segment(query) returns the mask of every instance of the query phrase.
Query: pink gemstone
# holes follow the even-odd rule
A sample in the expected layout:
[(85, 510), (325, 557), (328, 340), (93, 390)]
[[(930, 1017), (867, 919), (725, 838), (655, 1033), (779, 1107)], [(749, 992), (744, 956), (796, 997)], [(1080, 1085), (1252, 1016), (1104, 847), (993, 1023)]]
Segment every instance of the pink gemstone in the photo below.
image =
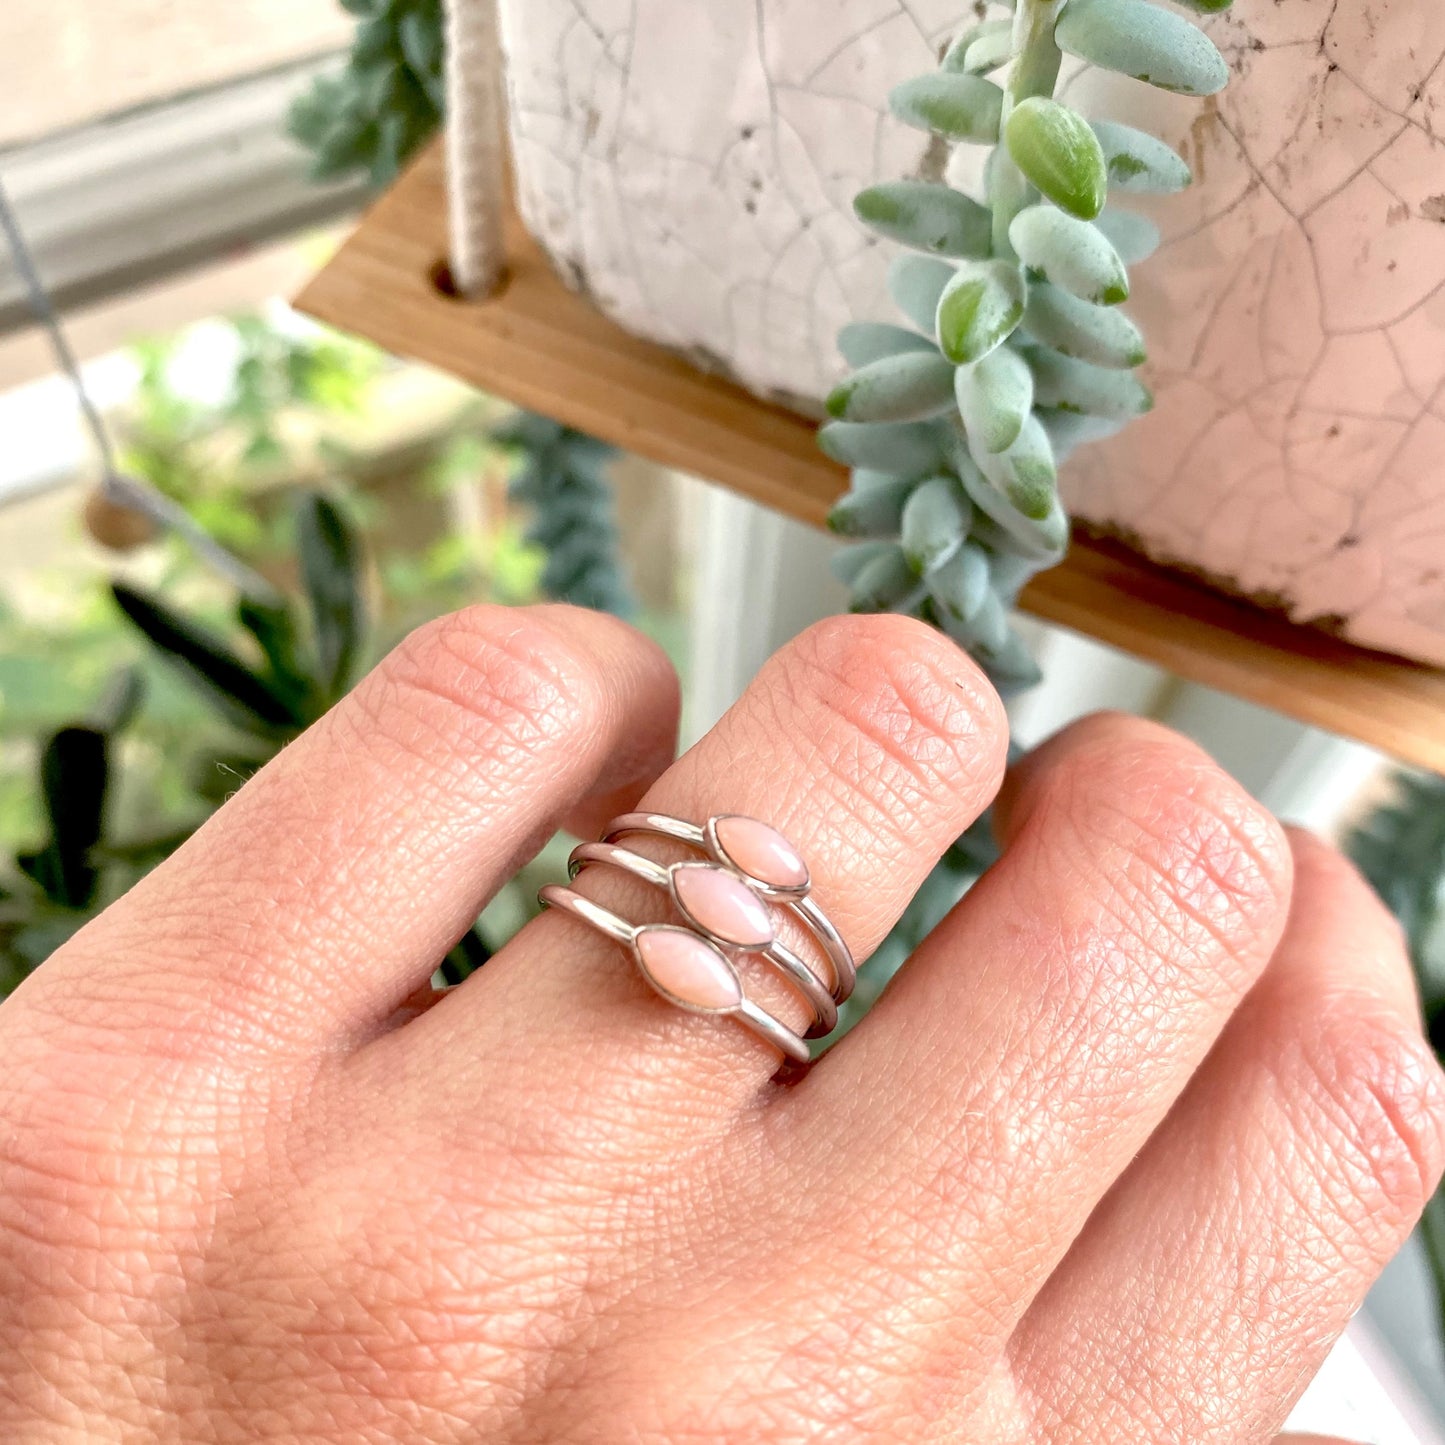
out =
[(672, 927), (648, 927), (638, 933), (635, 944), (643, 970), (655, 987), (671, 998), (690, 1007), (709, 1012), (723, 1011), (737, 1007), (742, 999), (741, 987), (735, 971), (719, 950), (691, 931)]
[(741, 948), (762, 948), (773, 942), (774, 930), (768, 906), (747, 884), (715, 865), (698, 863), (679, 866), (672, 873), (673, 888), (678, 904), (689, 919), (715, 938)]
[(730, 862), (742, 872), (771, 887), (790, 890), (804, 887), (809, 881), (808, 868), (797, 851), (777, 829), (751, 818), (734, 815), (717, 819), (714, 830), (719, 847)]

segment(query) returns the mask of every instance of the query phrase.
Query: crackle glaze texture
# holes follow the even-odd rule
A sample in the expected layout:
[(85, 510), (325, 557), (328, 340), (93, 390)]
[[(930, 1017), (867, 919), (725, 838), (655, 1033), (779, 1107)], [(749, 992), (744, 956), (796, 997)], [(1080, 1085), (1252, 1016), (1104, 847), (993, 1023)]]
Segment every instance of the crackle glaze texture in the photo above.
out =
[[(1149, 337), (1156, 411), (1113, 440), (1079, 450), (1063, 468), (1066, 500), (1081, 519), (1231, 588), (1365, 643), (1445, 664), (1445, 7), (1430, 0), (1237, 0), (1233, 12), (1204, 22), (1236, 72), (1228, 90), (1204, 104), (1093, 71), (1067, 72), (1063, 93), (1087, 115), (1141, 125), (1175, 144), (1195, 167), (1196, 185), (1180, 197), (1125, 202), (1154, 216), (1166, 235), (1160, 254), (1135, 268), (1131, 310)], [(893, 319), (882, 281), (893, 246), (874, 242), (851, 215), (852, 194), (873, 180), (940, 174), (977, 193), (978, 147), (947, 155), (885, 113), (889, 87), (934, 65), (939, 48), (976, 10), (960, 0), (502, 0), (520, 200), (526, 220), (565, 275), (624, 325), (732, 375), (754, 391), (811, 408), (843, 368), (832, 338), (847, 319)]]

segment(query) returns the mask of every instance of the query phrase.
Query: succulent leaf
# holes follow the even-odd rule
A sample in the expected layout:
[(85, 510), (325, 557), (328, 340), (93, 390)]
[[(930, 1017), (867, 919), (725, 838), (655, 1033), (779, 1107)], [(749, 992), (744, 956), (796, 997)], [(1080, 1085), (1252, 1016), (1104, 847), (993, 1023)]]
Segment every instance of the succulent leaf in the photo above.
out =
[(1121, 421), (1146, 413), (1152, 406), (1152, 395), (1133, 372), (1101, 367), (1077, 360), (1046, 347), (1032, 347), (1025, 353), (1034, 381), (1036, 401), (1040, 407)]
[(1030, 287), (1023, 323), (1030, 336), (1067, 356), (1103, 367), (1125, 369), (1140, 365), (1146, 358), (1143, 338), (1137, 327), (1118, 309), (1095, 306), (1043, 281)]
[(929, 353), (938, 354), (935, 342), (908, 329), (886, 323), (866, 322), (847, 323), (840, 331), (837, 340), (840, 352), (851, 367), (860, 368), (883, 358), (908, 353)]
[(896, 537), (899, 533), (904, 506), (917, 484), (912, 479), (893, 477), (886, 483), (871, 487), (864, 491), (851, 490), (837, 501), (829, 512), (827, 523), (830, 530), (842, 536), (858, 538), (875, 538)]
[(823, 426), (819, 432), (819, 444), (825, 454), (846, 465), (888, 472), (896, 476), (920, 478), (940, 470), (946, 458), (939, 427), (926, 423), (869, 424), (834, 421)]
[(922, 590), (899, 545), (890, 544), (885, 551), (871, 558), (860, 568), (851, 585), (850, 607), (855, 612), (870, 613), (894, 610), (907, 610), (908, 601)]
[(902, 180), (868, 187), (855, 197), (854, 208), (859, 219), (886, 238), (934, 255), (964, 258), (982, 258), (990, 254), (992, 214), (987, 209), (947, 184), (913, 180)]
[(1027, 179), (1048, 199), (1072, 216), (1091, 221), (1102, 210), (1107, 194), (1107, 169), (1100, 142), (1089, 124), (1073, 110), (1051, 99), (1035, 96), (1026, 98), (1013, 108), (1004, 131), (1009, 155)]
[(961, 365), (977, 362), (1005, 341), (1017, 327), (1023, 315), (1027, 287), (1020, 267), (1009, 261), (997, 260), (963, 264), (938, 298), (936, 322), (940, 348), (949, 360)]
[(1081, 221), (1049, 205), (1038, 205), (1022, 210), (1010, 225), (1009, 240), (1023, 264), (1057, 286), (1097, 305), (1116, 305), (1129, 298), (1128, 270), (1110, 242), (1093, 223)]
[(946, 261), (905, 253), (895, 258), (888, 271), (887, 282), (890, 294), (903, 315), (930, 339), (936, 335), (936, 315), (940, 298), (957, 273), (957, 268)]
[(1079, 446), (1103, 440), (1116, 435), (1126, 423), (1121, 420), (1061, 409), (1038, 407), (1036, 414), (1049, 437), (1054, 448), (1056, 459), (1062, 462)]
[(999, 86), (979, 76), (962, 73), (939, 72), (914, 78), (897, 85), (890, 94), (889, 105), (894, 115), (906, 124), (941, 135), (952, 141), (991, 143), (998, 139), (1004, 93)]
[(972, 447), (991, 454), (1004, 451), (1016, 442), (1034, 402), (1033, 374), (1023, 357), (1010, 347), (999, 347), (973, 366), (958, 368), (955, 380), (956, 401)]
[(969, 46), (963, 57), (962, 67), (965, 72), (976, 74), (986, 74), (1003, 66), (1012, 58), (1012, 25), (1009, 21), (1002, 29), (977, 36)]
[(1174, 149), (1154, 136), (1129, 126), (1105, 121), (1093, 121), (1092, 125), (1104, 155), (1110, 188), (1135, 193), (1172, 194), (1185, 189), (1193, 179), (1190, 167)]
[(988, 593), (991, 577), (988, 556), (975, 542), (965, 542), (950, 558), (927, 573), (926, 582), (929, 594), (938, 608), (952, 617), (967, 622), (976, 615)]
[[(985, 477), (963, 446), (961, 456), (956, 450), (954, 458), (956, 469), (966, 493), (980, 512), (994, 523), (1000, 535), (1007, 538), (1014, 551), (1033, 560), (1039, 568), (1052, 565), (1062, 558), (1067, 546), (1069, 534), (1068, 520), (1057, 501), (1047, 517), (1040, 520), (1030, 520), (1014, 507), (996, 486)], [(985, 537), (984, 527), (976, 525), (974, 534)]]
[(1006, 17), (982, 21), (962, 31), (949, 46), (942, 59), (940, 67), (943, 72), (960, 73), (972, 71), (974, 67), (969, 64), (969, 52), (977, 44), (984, 41), (991, 41), (996, 44), (1001, 43), (1006, 47), (1005, 58), (1012, 38), (1013, 18)]
[(869, 540), (842, 547), (830, 559), (830, 568), (836, 578), (849, 588), (870, 562), (894, 550), (897, 544), (891, 541)]
[(938, 353), (917, 351), (880, 359), (860, 369), (839, 383), (830, 393), (825, 404), (830, 416), (852, 422), (903, 422), (923, 420), (946, 412), (952, 404), (954, 367)]
[(1032, 413), (1026, 418), (1017, 441), (1006, 451), (996, 455), (975, 453), (975, 460), (986, 477), (1024, 517), (1036, 522), (1046, 519), (1057, 504), (1057, 467), (1051, 443), (1043, 427)]
[(964, 541), (972, 518), (973, 508), (953, 476), (941, 475), (920, 483), (904, 505), (901, 521), (901, 546), (906, 559), (916, 572), (924, 573), (946, 561)]
[(1213, 42), (1188, 20), (1146, 0), (1070, 0), (1055, 28), (1055, 40), (1064, 52), (1095, 65), (1172, 92), (1201, 97), (1217, 93), (1228, 83), (1229, 67)]
[(1161, 234), (1154, 222), (1135, 212), (1108, 206), (1094, 223), (1107, 238), (1127, 266), (1136, 265), (1152, 256), (1161, 243)]

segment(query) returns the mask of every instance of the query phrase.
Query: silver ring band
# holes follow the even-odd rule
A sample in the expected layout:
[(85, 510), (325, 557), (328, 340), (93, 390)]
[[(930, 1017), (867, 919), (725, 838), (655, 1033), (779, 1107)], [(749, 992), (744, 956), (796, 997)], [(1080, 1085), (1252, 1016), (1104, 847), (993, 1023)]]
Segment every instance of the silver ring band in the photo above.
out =
[[(646, 925), (638, 927), (582, 895), (560, 885), (548, 885), (540, 890), (539, 899), (544, 905), (563, 911), (628, 948), (650, 984), (673, 1004), (690, 1012), (733, 1018), (780, 1051), (794, 1068), (805, 1068), (812, 1058), (805, 1039), (746, 997), (732, 966), (720, 949), (690, 930), (670, 925)], [(715, 954), (719, 980), (724, 969), (732, 973), (735, 990), (726, 994), (720, 991), (718, 1004), (708, 1006), (699, 1002), (697, 994), (685, 995), (671, 991), (655, 966), (649, 966), (647, 940), (674, 934)]]
[(822, 1037), (835, 1030), (838, 1020), (838, 1004), (824, 983), (802, 959), (775, 936), (766, 942), (721, 936), (692, 914), (684, 897), (678, 894), (679, 870), (711, 866), (706, 864), (661, 864), (613, 843), (600, 842), (577, 845), (569, 859), (569, 878), (573, 878), (590, 863), (616, 867), (657, 888), (669, 892), (679, 910), (693, 927), (714, 943), (762, 958), (773, 964), (777, 972), (802, 994), (814, 1014), (814, 1023), (804, 1037)]
[(790, 912), (811, 933), (826, 954), (834, 974), (833, 998), (840, 1004), (850, 996), (856, 984), (856, 967), (849, 947), (809, 894), (810, 880), (806, 879), (788, 888), (741, 867), (725, 846), (718, 832), (729, 823), (744, 823), (760, 829), (765, 826), (736, 815), (715, 815), (704, 827), (666, 815), (640, 812), (618, 816), (608, 826), (602, 838), (606, 844), (630, 834), (651, 835), (671, 839), (703, 853), (750, 884), (758, 892)]

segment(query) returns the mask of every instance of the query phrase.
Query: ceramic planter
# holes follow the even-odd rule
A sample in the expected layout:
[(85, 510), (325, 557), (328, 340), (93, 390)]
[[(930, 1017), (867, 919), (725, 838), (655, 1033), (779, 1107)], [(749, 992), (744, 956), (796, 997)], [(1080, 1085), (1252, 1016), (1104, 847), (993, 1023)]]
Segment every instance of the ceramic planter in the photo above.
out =
[[(1137, 267), (1131, 311), (1150, 340), (1154, 413), (1113, 440), (1080, 450), (1065, 467), (1065, 498), (1084, 523), (1271, 607), (1374, 646), (1445, 664), (1445, 7), (1416, 0), (1238, 0), (1232, 12), (1205, 23), (1236, 71), (1230, 88), (1205, 105), (1092, 71), (1068, 77), (1067, 94), (1085, 114), (1141, 125), (1175, 144), (1195, 167), (1195, 187), (1146, 207), (1166, 235), (1159, 255)], [(564, 275), (627, 328), (676, 348), (761, 394), (810, 409), (842, 368), (832, 337), (845, 320), (891, 317), (882, 277), (893, 247), (875, 243), (851, 215), (852, 194), (873, 180), (940, 173), (968, 184), (980, 152), (947, 153), (887, 116), (883, 100), (893, 83), (924, 71), (975, 6), (946, 0), (500, 0), (522, 214)]]

